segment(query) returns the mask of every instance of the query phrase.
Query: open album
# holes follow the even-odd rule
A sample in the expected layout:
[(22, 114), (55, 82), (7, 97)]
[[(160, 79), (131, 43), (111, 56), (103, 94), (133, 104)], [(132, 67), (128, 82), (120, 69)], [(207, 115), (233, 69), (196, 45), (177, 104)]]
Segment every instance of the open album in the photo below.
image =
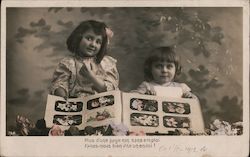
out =
[(160, 96), (144, 95), (132, 93), (127, 93), (119, 91), (111, 91), (107, 92), (101, 93), (95, 95), (79, 98), (68, 99), (67, 101), (60, 97), (51, 95), (48, 95), (45, 118), (48, 127), (52, 127), (53, 124), (60, 125), (62, 129), (67, 129), (71, 126), (75, 126), (82, 130), (87, 126), (97, 127), (106, 125), (112, 123), (118, 124), (122, 123), (128, 127), (130, 131), (143, 131), (146, 133), (166, 133), (169, 131), (173, 131), (176, 129), (190, 129), (198, 133), (204, 132), (204, 124), (199, 101), (195, 99), (173, 98)]

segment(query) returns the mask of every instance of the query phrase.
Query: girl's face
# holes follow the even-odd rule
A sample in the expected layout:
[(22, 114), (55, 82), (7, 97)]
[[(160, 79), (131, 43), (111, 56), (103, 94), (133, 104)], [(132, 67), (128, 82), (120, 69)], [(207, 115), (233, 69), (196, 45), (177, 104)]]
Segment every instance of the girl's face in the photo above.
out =
[(151, 70), (154, 82), (158, 83), (158, 84), (162, 85), (169, 82), (173, 81), (173, 80), (175, 76), (176, 68), (174, 63), (169, 62), (165, 62), (157, 61), (152, 64), (152, 68)]
[(80, 51), (80, 56), (87, 57), (92, 57), (96, 56), (99, 52), (101, 48), (102, 42), (102, 36), (100, 35), (95, 34), (93, 31), (94, 30), (89, 30), (85, 32), (82, 36), (82, 41), (81, 39), (79, 47)]

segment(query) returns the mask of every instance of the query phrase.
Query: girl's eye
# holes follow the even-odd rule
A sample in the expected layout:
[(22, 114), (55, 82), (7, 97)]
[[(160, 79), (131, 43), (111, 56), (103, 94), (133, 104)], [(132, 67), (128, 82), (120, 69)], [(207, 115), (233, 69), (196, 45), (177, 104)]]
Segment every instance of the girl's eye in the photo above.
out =
[(167, 68), (169, 69), (173, 67), (173, 65), (171, 64), (167, 64)]
[(92, 39), (92, 37), (88, 36), (85, 38), (89, 41), (93, 40)]
[(156, 64), (155, 67), (158, 68), (158, 69), (164, 67), (160, 64)]
[(102, 41), (101, 40), (97, 40), (96, 43), (100, 45), (102, 44)]

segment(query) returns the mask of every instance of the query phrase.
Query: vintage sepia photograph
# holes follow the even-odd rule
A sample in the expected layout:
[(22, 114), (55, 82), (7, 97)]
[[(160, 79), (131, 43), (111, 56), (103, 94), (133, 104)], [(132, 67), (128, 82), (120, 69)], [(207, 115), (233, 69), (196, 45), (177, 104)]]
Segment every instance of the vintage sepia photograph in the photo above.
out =
[[(249, 138), (249, 41), (247, 33), (249, 34), (249, 4), (246, 0), (234, 1), (231, 5), (226, 3), (205, 3), (200, 6), (190, 1), (184, 3), (152, 2), (152, 5), (146, 5), (138, 0), (137, 3), (129, 1), (126, 6), (124, 1), (110, 2), (101, 1), (95, 3), (79, 2), (58, 1), (58, 4), (41, 2), (40, 6), (38, 2), (31, 3), (27, 2), (23, 4), (5, 1), (1, 7), (1, 108), (1, 137), (6, 140), (21, 141), (26, 138), (35, 139), (44, 137), (48, 139), (47, 143), (57, 136), (61, 141), (70, 140), (64, 136), (77, 136), (82, 146), (72, 143), (73, 150), (84, 147), (74, 155), (78, 156), (82, 152), (87, 152), (86, 156), (102, 156), (101, 152), (94, 155), (94, 150), (84, 146), (86, 138), (124, 138), (133, 139), (158, 138), (160, 142), (153, 146), (157, 156), (163, 156), (169, 150), (169, 155), (184, 156), (211, 156), (237, 154), (240, 148), (234, 148), (231, 153), (224, 152), (226, 146), (221, 150), (217, 150), (204, 140), (207, 152), (200, 151), (186, 154), (187, 147), (182, 145), (186, 138), (195, 139), (202, 141), (202, 138), (216, 140), (220, 138), (239, 141)], [(182, 141), (179, 150), (161, 147), (168, 138), (172, 138)], [(110, 151), (103, 156), (117, 155), (118, 148), (111, 145)], [(41, 153), (36, 156), (60, 156), (60, 153), (54, 154)], [(0, 155), (4, 148), (9, 149), (10, 145), (1, 144)], [(244, 145), (241, 156), (246, 155), (248, 146)], [(133, 156), (132, 149), (127, 152), (129, 156)], [(22, 152), (13, 156), (24, 156)], [(249, 145), (249, 139), (242, 142)], [(4, 151), (6, 156), (14, 155)], [(29, 152), (26, 156), (33, 156)], [(134, 143), (130, 141), (131, 147)]]

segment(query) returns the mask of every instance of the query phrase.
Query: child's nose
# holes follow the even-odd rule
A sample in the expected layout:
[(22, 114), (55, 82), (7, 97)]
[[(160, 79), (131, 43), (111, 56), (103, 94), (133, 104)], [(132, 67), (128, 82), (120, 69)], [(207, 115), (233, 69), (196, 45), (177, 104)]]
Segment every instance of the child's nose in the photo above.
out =
[(165, 66), (162, 67), (162, 72), (167, 72), (168, 70), (169, 69)]
[(94, 41), (91, 41), (90, 45), (94, 47), (96, 47), (97, 43), (96, 45), (96, 41), (92, 40)]

